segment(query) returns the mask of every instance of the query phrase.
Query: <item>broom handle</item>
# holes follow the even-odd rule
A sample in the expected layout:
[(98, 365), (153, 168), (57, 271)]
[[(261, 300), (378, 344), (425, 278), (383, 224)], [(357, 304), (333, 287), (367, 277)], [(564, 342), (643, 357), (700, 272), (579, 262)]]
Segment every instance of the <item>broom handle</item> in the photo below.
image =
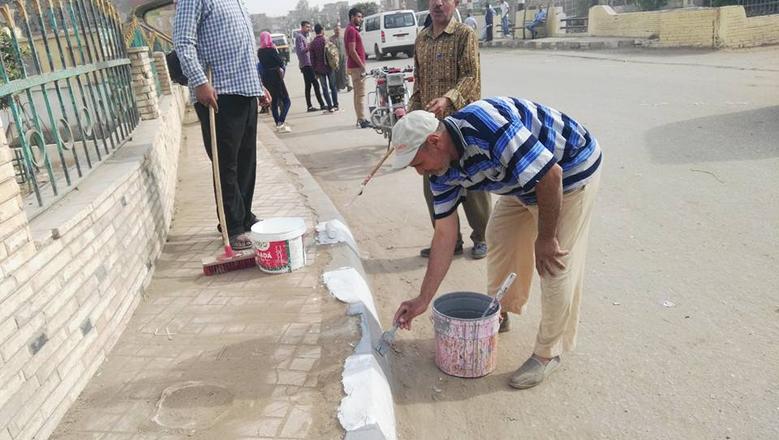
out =
[[(212, 166), (217, 202), (216, 202), (219, 221), (221, 226), (223, 242), (225, 247), (230, 246), (228, 230), (226, 224), (222, 193), (221, 180), (219, 166), (219, 159), (217, 143), (215, 113), (213, 106), (209, 105), (209, 118), (212, 160)], [(212, 71), (209, 66), (208, 73), (208, 82), (213, 85), (212, 76)]]
[(389, 148), (384, 156), (377, 164), (366, 178), (362, 181), (362, 186), (368, 185), (367, 184), (372, 178), (375, 174), (380, 168), (386, 160), (391, 154), (394, 150), (394, 146)]

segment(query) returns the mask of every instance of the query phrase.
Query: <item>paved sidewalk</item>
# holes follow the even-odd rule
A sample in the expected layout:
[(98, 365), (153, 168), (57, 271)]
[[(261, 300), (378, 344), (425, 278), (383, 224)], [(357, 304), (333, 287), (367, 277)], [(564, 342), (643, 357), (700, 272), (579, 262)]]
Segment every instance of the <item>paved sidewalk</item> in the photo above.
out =
[(341, 380), (342, 364), (353, 348), (349, 345), (357, 340), (356, 326), (345, 317), (345, 306), (329, 296), (319, 280), (328, 254), (315, 252), (312, 233), (316, 217), (287, 172), (262, 145), (258, 146), (258, 173), (253, 212), (263, 218), (278, 216), (303, 216), (310, 230), (306, 237), (308, 265), (291, 274), (267, 275), (255, 268), (207, 278), (201, 274), (201, 257), (218, 253), (221, 248), (210, 181), (210, 164), (204, 152), (198, 123), (185, 127), (179, 170), (175, 219), (146, 296), (105, 362), (50, 438), (55, 439), (265, 439), (341, 438), (342, 431), (334, 415), (342, 395)]

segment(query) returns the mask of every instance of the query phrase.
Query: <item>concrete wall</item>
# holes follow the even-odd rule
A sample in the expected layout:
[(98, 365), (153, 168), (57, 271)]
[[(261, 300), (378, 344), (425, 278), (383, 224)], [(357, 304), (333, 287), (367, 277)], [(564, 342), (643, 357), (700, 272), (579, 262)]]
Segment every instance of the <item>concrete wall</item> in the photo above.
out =
[(624, 37), (639, 38), (655, 38), (659, 37), (660, 24), (660, 18), (661, 12), (641, 12), (617, 14), (610, 6), (593, 6), (589, 11), (588, 32), (590, 36)]
[(748, 47), (779, 43), (779, 15), (773, 15), (747, 18), (743, 6), (729, 6), (717, 8), (693, 8), (648, 12), (638, 12), (618, 14), (609, 6), (595, 6), (589, 10), (589, 36), (647, 38), (657, 39), (660, 47)]
[(10, 151), (4, 138), (0, 142), (0, 439), (46, 439), (97, 369), (121, 333), (141, 298), (155, 261), (163, 246), (172, 217), (181, 129), (186, 91), (177, 87), (173, 94), (162, 97), (159, 118), (141, 122), (130, 141), (96, 169), (69, 194), (31, 221), (23, 211), (18, 187), (14, 179)]
[(697, 8), (693, 9), (679, 9), (659, 12), (659, 37), (661, 46), (674, 47), (715, 47), (715, 24), (719, 10), (715, 8)]
[(743, 7), (739, 6), (727, 6), (719, 8), (720, 12), (718, 34), (719, 41), (718, 42), (719, 47), (729, 47), (733, 48), (746, 47), (750, 47), (773, 44), (779, 44), (779, 14), (751, 17), (747, 18)]

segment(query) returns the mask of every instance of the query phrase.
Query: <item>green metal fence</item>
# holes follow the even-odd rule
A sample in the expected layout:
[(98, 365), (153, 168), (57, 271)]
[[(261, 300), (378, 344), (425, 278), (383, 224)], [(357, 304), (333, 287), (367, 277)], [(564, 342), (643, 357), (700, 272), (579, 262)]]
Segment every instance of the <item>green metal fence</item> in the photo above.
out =
[(17, 1), (12, 5), (0, 5), (0, 23), (8, 44), (0, 46), (3, 50), (0, 66), (0, 106), (4, 106), (3, 119), (9, 144), (18, 158), (17, 175), (27, 202), (32, 205), (33, 214), (62, 195), (128, 139), (140, 118), (132, 95), (130, 63), (118, 13), (110, 3), (102, 0), (49, 0), (45, 7), (40, 0)]

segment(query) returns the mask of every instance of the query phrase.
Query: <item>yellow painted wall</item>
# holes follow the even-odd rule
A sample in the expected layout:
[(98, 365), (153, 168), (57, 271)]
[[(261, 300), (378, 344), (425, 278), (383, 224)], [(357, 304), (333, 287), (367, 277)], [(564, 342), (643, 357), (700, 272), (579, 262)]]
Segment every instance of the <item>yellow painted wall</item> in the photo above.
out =
[(660, 12), (646, 12), (617, 14), (610, 6), (596, 6), (589, 9), (588, 32), (590, 36), (607, 36), (641, 38), (654, 38), (659, 36), (660, 26)]
[(661, 11), (618, 14), (609, 6), (595, 6), (589, 10), (589, 35), (594, 36), (641, 38), (658, 38), (658, 45), (666, 47), (749, 47), (770, 44), (779, 44), (779, 14), (747, 18), (742, 6), (729, 6), (718, 8), (690, 8)]
[(660, 45), (670, 47), (715, 47), (715, 24), (718, 13), (718, 8), (697, 8), (693, 9), (678, 9), (660, 12), (659, 29)]
[(779, 14), (751, 17), (747, 18), (743, 7), (739, 6), (729, 6), (720, 8), (720, 13), (718, 35), (718, 46), (735, 48), (744, 47), (749, 47), (772, 44), (779, 44)]

